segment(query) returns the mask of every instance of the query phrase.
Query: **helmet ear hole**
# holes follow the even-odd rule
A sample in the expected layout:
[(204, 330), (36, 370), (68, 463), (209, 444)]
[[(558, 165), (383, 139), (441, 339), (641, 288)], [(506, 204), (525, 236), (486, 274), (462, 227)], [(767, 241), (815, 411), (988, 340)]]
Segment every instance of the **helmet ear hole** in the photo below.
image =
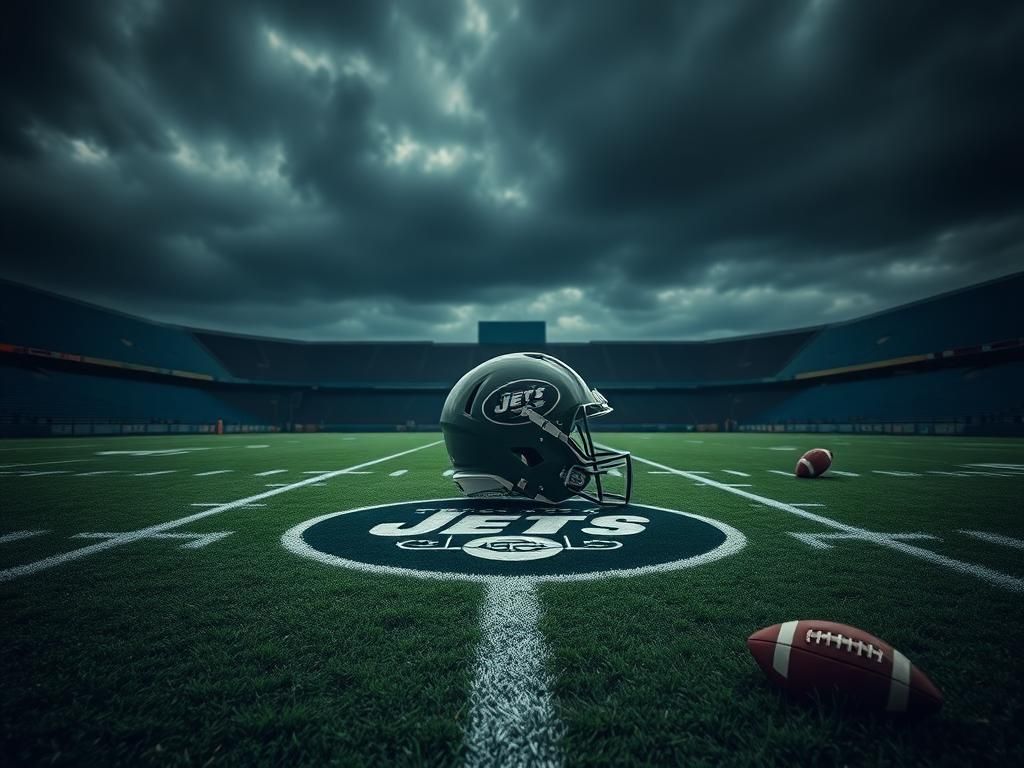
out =
[(533, 467), (541, 464), (544, 460), (542, 455), (535, 449), (531, 447), (524, 447), (520, 448), (513, 448), (512, 452), (517, 455), (524, 464), (529, 467)]

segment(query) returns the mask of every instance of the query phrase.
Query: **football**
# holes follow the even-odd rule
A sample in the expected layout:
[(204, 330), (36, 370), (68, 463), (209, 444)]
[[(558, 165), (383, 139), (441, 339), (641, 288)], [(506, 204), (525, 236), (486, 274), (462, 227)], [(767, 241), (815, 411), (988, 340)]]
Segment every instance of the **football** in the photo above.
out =
[(804, 453), (798, 461), (795, 468), (795, 473), (797, 477), (806, 478), (812, 478), (820, 476), (826, 472), (831, 465), (833, 458), (832, 452), (828, 449), (814, 448)]
[(754, 633), (747, 640), (748, 648), (769, 679), (791, 693), (800, 695), (837, 691), (861, 703), (866, 710), (899, 714), (925, 714), (937, 711), (943, 704), (943, 696), (929, 679), (902, 654), (884, 641), (860, 629), (830, 621), (800, 620), (777, 624)]

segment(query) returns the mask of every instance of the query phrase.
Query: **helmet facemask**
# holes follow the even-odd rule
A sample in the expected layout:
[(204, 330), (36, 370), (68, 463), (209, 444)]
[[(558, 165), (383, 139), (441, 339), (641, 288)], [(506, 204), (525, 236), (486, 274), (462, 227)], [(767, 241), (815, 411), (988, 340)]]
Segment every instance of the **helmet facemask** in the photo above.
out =
[[(568, 433), (562, 431), (555, 424), (526, 407), (523, 411), (536, 426), (563, 442), (575, 461), (561, 473), (561, 480), (571, 493), (599, 504), (608, 506), (628, 504), (631, 496), (632, 474), (631, 455), (627, 452), (619, 452), (596, 448), (589, 428), (589, 417), (605, 415), (612, 410), (607, 401), (597, 390), (591, 390), (595, 400), (579, 406)], [(621, 494), (607, 490), (608, 475), (623, 477), (624, 490)], [(586, 491), (592, 480), (594, 488), (593, 492)]]

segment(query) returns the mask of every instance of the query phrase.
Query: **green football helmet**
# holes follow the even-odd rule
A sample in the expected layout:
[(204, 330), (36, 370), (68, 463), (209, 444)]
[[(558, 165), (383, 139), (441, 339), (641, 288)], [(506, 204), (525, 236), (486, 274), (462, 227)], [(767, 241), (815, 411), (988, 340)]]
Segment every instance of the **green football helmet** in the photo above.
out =
[[(465, 374), (453, 387), (446, 400), (441, 417), (441, 427), (454, 471), (452, 479), (464, 494), (474, 497), (521, 496), (554, 505), (576, 495), (603, 505), (623, 505), (629, 502), (633, 478), (630, 453), (594, 449), (588, 420), (612, 411), (605, 397), (587, 385), (571, 367), (549, 355), (533, 352), (508, 354), (488, 360)], [(625, 493), (609, 493), (602, 478), (613, 470), (625, 479)]]

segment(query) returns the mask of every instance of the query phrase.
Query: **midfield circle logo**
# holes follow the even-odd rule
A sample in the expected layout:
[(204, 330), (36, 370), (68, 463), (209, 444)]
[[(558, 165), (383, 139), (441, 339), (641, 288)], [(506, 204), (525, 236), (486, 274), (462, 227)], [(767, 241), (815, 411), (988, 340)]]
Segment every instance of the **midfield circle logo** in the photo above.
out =
[(582, 580), (617, 575), (632, 575), (701, 565), (737, 552), (747, 543), (740, 532), (720, 522), (680, 511), (635, 504), (612, 509), (581, 500), (550, 507), (528, 500), (471, 499), (461, 498), (406, 502), (336, 512), (304, 522), (286, 533), (281, 541), (290, 551), (325, 563), (362, 570), (423, 577), (488, 581), (496, 578), (527, 577), (536, 580)]

